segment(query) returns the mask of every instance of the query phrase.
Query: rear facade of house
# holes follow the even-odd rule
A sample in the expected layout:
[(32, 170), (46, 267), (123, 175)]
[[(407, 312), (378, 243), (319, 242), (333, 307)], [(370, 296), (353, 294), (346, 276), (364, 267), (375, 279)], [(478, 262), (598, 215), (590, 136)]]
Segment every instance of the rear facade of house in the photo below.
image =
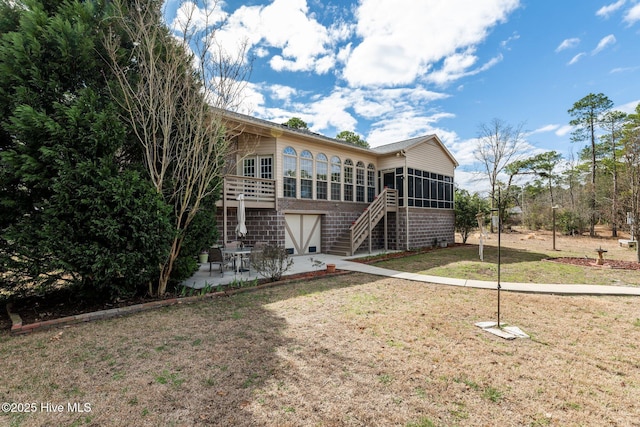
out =
[(428, 135), (369, 149), (313, 133), (230, 112), (226, 118), (241, 130), (235, 139), (233, 152), (228, 161), (221, 198), (216, 206), (220, 239), (218, 245), (238, 239), (235, 232), (239, 194), (244, 194), (247, 234), (243, 240), (249, 244), (258, 241), (283, 246), (293, 255), (328, 253), (343, 255), (382, 249), (407, 249), (454, 242), (454, 172), (457, 162), (436, 135)]

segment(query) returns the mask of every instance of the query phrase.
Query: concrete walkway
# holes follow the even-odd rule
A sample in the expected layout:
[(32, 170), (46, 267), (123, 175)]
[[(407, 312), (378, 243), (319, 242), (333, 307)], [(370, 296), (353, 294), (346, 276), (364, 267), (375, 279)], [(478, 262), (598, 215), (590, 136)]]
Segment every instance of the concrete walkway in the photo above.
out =
[[(329, 263), (335, 264), (337, 269), (365, 273), (379, 276), (396, 278), (420, 282), (453, 286), (486, 289), (496, 289), (498, 284), (494, 281), (485, 281), (450, 278), (413, 273), (401, 272), (352, 261), (353, 257), (347, 258), (324, 254), (297, 256), (293, 257), (293, 267), (286, 272), (287, 275), (314, 271), (320, 269), (324, 270)], [(640, 296), (640, 287), (587, 285), (583, 284), (553, 284), (519, 283), (501, 282), (501, 289), (505, 291), (532, 293), (570, 295), (601, 295), (624, 296)], [(218, 271), (209, 272), (209, 263), (201, 265), (200, 269), (195, 275), (183, 282), (183, 285), (197, 289), (201, 289), (207, 286), (213, 287), (241, 281), (252, 281), (260, 278), (253, 269), (249, 272), (237, 273), (233, 271), (225, 271), (222, 277)], [(314, 261), (321, 263), (319, 267), (314, 266)]]

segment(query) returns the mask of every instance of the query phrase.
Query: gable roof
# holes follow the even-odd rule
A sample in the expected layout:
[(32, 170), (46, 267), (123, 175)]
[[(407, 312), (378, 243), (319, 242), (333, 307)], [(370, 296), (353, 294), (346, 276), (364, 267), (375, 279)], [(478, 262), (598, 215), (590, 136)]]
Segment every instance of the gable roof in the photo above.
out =
[(415, 146), (426, 142), (432, 140), (442, 149), (456, 167), (459, 165), (455, 158), (442, 142), (437, 135), (433, 134), (413, 138), (372, 148), (372, 150), (380, 154), (389, 154), (404, 150), (408, 150)]

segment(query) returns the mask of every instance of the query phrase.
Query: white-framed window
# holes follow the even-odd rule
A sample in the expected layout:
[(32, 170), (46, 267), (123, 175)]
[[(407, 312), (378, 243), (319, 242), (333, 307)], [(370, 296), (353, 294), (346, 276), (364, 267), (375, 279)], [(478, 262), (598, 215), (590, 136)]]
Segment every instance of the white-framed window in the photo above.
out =
[(370, 162), (367, 167), (367, 202), (372, 203), (376, 195), (376, 173), (375, 166)]
[(331, 200), (341, 200), (341, 183), (342, 167), (340, 158), (336, 156), (331, 157)]
[(344, 163), (344, 201), (354, 201), (354, 176), (353, 163), (351, 159), (346, 159)]
[(327, 156), (321, 153), (316, 156), (316, 199), (321, 200), (328, 200), (328, 161)]
[(260, 174), (260, 178), (265, 179), (273, 179), (273, 156), (260, 156), (259, 158)]
[(309, 150), (303, 150), (300, 155), (300, 197), (304, 199), (313, 199), (313, 156)]
[(365, 166), (362, 161), (358, 161), (356, 165), (356, 202), (365, 202)]
[(256, 159), (253, 157), (249, 158), (245, 158), (244, 157), (242, 165), (243, 164), (242, 176), (247, 177), (255, 177), (256, 175)]
[(295, 198), (297, 191), (296, 187), (297, 157), (296, 151), (291, 147), (286, 147), (283, 151), (283, 193), (284, 197)]

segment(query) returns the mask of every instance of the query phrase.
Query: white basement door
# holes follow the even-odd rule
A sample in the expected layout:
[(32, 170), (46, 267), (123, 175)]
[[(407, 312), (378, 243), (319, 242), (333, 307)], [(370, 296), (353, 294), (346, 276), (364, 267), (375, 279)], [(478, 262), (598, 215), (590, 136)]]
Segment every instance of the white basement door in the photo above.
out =
[(285, 247), (292, 255), (300, 255), (321, 252), (320, 244), (321, 240), (321, 215), (313, 214), (285, 214)]

